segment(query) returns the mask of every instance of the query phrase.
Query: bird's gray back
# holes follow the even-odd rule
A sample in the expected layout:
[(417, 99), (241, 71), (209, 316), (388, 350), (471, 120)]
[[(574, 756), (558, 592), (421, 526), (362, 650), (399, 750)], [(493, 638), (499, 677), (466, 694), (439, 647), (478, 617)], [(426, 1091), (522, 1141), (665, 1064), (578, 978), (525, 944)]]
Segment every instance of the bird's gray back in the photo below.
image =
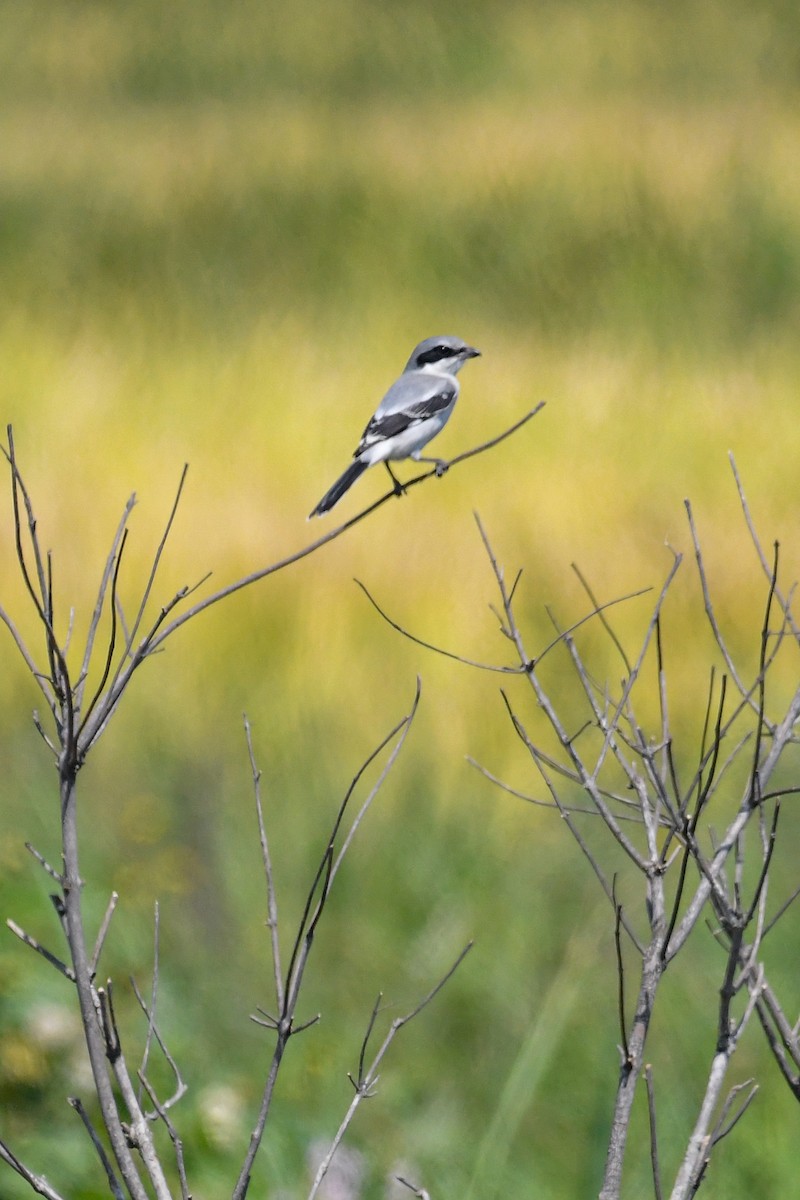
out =
[(385, 416), (431, 400), (438, 396), (446, 397), (450, 403), (454, 402), (459, 393), (459, 384), (454, 375), (439, 375), (428, 372), (408, 371), (399, 377), (386, 393), (375, 412), (375, 417), (379, 419)]
[(443, 374), (437, 375), (430, 372), (406, 372), (396, 381), (386, 394), (365, 429), (356, 452), (357, 456), (389, 439), (400, 438), (394, 449), (404, 448), (402, 453), (390, 455), (396, 457), (406, 457), (414, 447), (414, 429), (419, 431), (418, 448), (423, 445), (441, 429), (450, 416), (459, 393), (459, 385), (454, 376)]

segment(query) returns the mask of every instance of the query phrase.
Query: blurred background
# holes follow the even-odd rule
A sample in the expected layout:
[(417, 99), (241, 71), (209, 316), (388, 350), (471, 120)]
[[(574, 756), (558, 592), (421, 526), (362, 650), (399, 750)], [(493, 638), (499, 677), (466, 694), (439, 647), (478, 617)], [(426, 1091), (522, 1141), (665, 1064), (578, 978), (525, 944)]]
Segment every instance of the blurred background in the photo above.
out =
[[(553, 815), (496, 790), (466, 762), (467, 754), (529, 794), (541, 794), (499, 697), (499, 679), (425, 652), (383, 624), (352, 580), (361, 579), (393, 617), (421, 637), (484, 662), (511, 661), (489, 606), (497, 596), (472, 514), (478, 512), (509, 575), (523, 567), (518, 604), (532, 655), (589, 605), (570, 564), (577, 563), (602, 601), (663, 581), (675, 550), (691, 551), (683, 498), (694, 504), (720, 618), (746, 670), (756, 666), (766, 586), (743, 522), (727, 454), (732, 450), (765, 545), (781, 540), (784, 579), (796, 577), (800, 270), (800, 10), (782, 0), (580, 0), (545, 3), (242, 2), (133, 0), (4, 6), (0, 54), (0, 415), (11, 424), (45, 545), (52, 549), (61, 632), (85, 633), (103, 561), (128, 494), (137, 492), (120, 591), (133, 612), (186, 461), (190, 477), (155, 591), (159, 603), (210, 571), (219, 586), (293, 551), (385, 491), (385, 472), (368, 473), (325, 524), (305, 516), (346, 463), (377, 401), (423, 335), (453, 331), (484, 351), (465, 371), (458, 411), (435, 448), (448, 457), (496, 434), (543, 399), (547, 407), (509, 443), (390, 504), (325, 550), (203, 615), (144, 668), (81, 776), (87, 913), (97, 923), (113, 886), (122, 895), (103, 969), (116, 977), (128, 1038), (142, 1035), (125, 980), (151, 978), (153, 899), (161, 900), (161, 1020), (191, 1088), (177, 1113), (197, 1200), (228, 1194), (244, 1151), (272, 1045), (247, 1014), (271, 1003), (263, 886), (242, 713), (253, 723), (286, 931), (293, 929), (335, 808), (360, 763), (410, 706), (418, 673), (423, 697), (411, 738), (342, 872), (315, 950), (303, 1012), (324, 1020), (291, 1045), (252, 1194), (304, 1196), (309, 1147), (332, 1135), (348, 1102), (362, 1031), (379, 990), (392, 1017), (413, 1006), (472, 936), (477, 946), (432, 1008), (404, 1033), (350, 1136), (365, 1196), (384, 1197), (386, 1172), (399, 1169), (440, 1197), (587, 1197), (599, 1188), (618, 1064), (613, 917), (586, 865)], [(7, 933), (0, 940), (0, 1095), (3, 1137), (57, 1186), (78, 1200), (104, 1195), (99, 1169), (65, 1094), (90, 1094), (66, 984)], [(5, 636), (0, 684), (0, 896), (3, 910), (56, 950), (60, 940), (45, 878), (23, 847), (26, 840), (58, 862), (58, 811), (53, 766), (29, 719), (38, 696)], [(665, 994), (652, 1039), (667, 1180), (693, 1121), (714, 1042), (721, 956), (704, 930)], [(756, 1074), (763, 1092), (714, 1160), (706, 1191), (723, 1198), (794, 1194), (797, 1114), (753, 1027), (737, 1058), (735, 1083)], [(690, 551), (679, 575), (665, 628), (678, 754), (696, 755), (712, 656)], [(37, 636), (16, 574), (10, 503), (0, 509), (1, 600), (33, 642)], [(651, 1194), (644, 1112), (629, 1150), (628, 1196)], [(653, 604), (650, 596), (617, 608), (614, 628), (633, 650)], [(776, 965), (789, 987), (800, 938), (786, 938)], [(569, 709), (572, 684), (563, 662), (550, 683)], [(519, 680), (508, 691), (535, 728), (537, 718)], [(0, 1192), (12, 1200), (28, 1191), (6, 1170)], [(775, 864), (789, 890), (793, 862)]]

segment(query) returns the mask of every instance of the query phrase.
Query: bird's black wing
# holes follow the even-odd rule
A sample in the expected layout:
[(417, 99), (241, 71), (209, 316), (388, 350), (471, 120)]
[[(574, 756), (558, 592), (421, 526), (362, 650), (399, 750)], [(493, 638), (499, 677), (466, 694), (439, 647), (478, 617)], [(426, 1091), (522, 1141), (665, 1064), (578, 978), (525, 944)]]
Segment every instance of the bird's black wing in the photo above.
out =
[(360, 451), (376, 443), (390, 438), (402, 433), (412, 426), (424, 422), (452, 405), (457, 392), (455, 386), (445, 384), (420, 399), (393, 411), (383, 411), (380, 407), (364, 430), (359, 447)]

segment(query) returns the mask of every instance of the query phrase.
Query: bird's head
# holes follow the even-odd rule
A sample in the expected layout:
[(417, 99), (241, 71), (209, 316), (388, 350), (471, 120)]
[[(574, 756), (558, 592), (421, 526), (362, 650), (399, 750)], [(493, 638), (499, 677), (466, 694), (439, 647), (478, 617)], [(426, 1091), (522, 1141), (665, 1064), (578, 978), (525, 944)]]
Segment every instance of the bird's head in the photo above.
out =
[(422, 371), (434, 373), (455, 375), (468, 359), (480, 356), (480, 351), (467, 344), (460, 338), (449, 335), (428, 337), (417, 345), (409, 359), (404, 371)]

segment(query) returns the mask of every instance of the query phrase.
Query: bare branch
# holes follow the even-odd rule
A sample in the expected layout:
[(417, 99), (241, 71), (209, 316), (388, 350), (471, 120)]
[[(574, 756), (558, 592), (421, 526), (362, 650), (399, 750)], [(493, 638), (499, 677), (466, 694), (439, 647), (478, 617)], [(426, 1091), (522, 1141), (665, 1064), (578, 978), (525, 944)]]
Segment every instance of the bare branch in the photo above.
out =
[(612, 900), (615, 911), (615, 920), (614, 935), (617, 967), (618, 985), (618, 1015), (620, 1030), (623, 1067), (631, 1063), (626, 1027), (624, 976), (624, 966), (620, 933), (622, 921), (622, 905), (617, 902), (616, 893), (616, 874), (612, 881)]
[(257, 766), (252, 742), (251, 727), (246, 715), (244, 715), (244, 727), (253, 781), (260, 841), (267, 893), (267, 925), (270, 933), (273, 973), (276, 995), (276, 1005), (279, 1012), (284, 1011), (284, 992), (280, 952), (277, 903), (270, 852), (263, 812), (260, 787), (261, 773)]
[[(117, 606), (116, 600), (117, 596), (118, 577), (127, 540), (127, 528), (123, 532), (111, 579), (111, 598), (109, 607), (111, 624), (105, 661), (102, 673), (96, 689), (88, 706), (78, 729), (78, 737), (103, 694), (110, 674), (116, 648)], [(86, 676), (82, 676), (81, 689), (85, 684)]]
[(126, 656), (129, 654), (141, 624), (146, 607), (150, 598), (160, 562), (176, 517), (188, 473), (188, 462), (183, 467), (174, 500), (163, 533), (156, 550), (151, 568), (137, 613), (126, 640)]
[[(82, 730), (82, 746), (84, 751), (91, 745), (110, 719), (131, 677), (144, 660), (154, 654), (174, 632), (214, 604), (302, 560), (337, 538), (390, 500), (398, 498), (393, 488), (360, 512), (300, 549), (215, 591), (164, 624), (171, 610), (194, 589), (182, 588), (161, 612), (136, 648), (129, 640), (127, 665), (119, 667), (109, 685), (102, 703)], [(492, 448), (520, 429), (542, 409), (542, 402), (503, 433), (457, 456), (444, 465), (448, 469)], [(436, 467), (413, 478), (403, 485), (404, 492), (417, 485), (442, 474), (442, 468)], [(158, 564), (154, 562), (153, 575)], [(169, 524), (163, 540), (169, 531)]]
[(112, 1195), (115, 1200), (125, 1200), (124, 1192), (102, 1143), (92, 1124), (90, 1119), (80, 1099), (75, 1097), (68, 1097), (68, 1103), (78, 1114), (91, 1140), (100, 1160), (106, 1175)]
[[(720, 1129), (720, 1121), (712, 1127), (712, 1116), (719, 1102), (727, 1070), (742, 1033), (755, 1009), (761, 984), (753, 987), (745, 1012), (735, 1029), (729, 1027), (719, 1042), (711, 1064), (706, 1089), (686, 1153), (680, 1167), (671, 1195), (671, 1200), (686, 1200), (694, 1194), (697, 1183), (706, 1169), (708, 1156), (714, 1135), (712, 1131)], [(728, 1009), (729, 997), (725, 994), (729, 970), (726, 965), (726, 983), (721, 990), (720, 1017), (720, 1029), (722, 1025), (722, 1014)]]
[(407, 1188), (420, 1200), (430, 1200), (430, 1195), (427, 1190), (418, 1187), (401, 1176), (398, 1175), (394, 1177), (401, 1185)]
[[(457, 455), (446, 464), (446, 470), (497, 446), (517, 432), (543, 409), (546, 403), (541, 400), (538, 404), (510, 427), (498, 435), (474, 448)], [(415, 480), (403, 485), (407, 488), (417, 480)]]
[[(151, 1015), (151, 1011), (142, 995), (134, 978), (132, 976), (130, 981), (136, 998), (148, 1022), (148, 1029), (152, 1028), (152, 1033), (175, 1079), (175, 1089), (172, 1095), (166, 1100), (161, 1102), (161, 1107), (165, 1110), (172, 1108), (185, 1094), (188, 1089), (176, 1061), (167, 1046), (158, 1026), (154, 1021)], [(155, 1115), (161, 1115), (157, 1110), (156, 1114), (145, 1114), (148, 1120), (153, 1120)], [(144, 1083), (145, 1089), (149, 1091), (148, 1085)]]
[[(759, 1090), (759, 1086), (750, 1079), (733, 1087), (726, 1098), (720, 1118), (712, 1135), (712, 1146), (716, 1145), (729, 1134), (745, 1113)], [(746, 1087), (751, 1089), (730, 1120), (728, 1120), (728, 1115), (735, 1099)]]
[[(416, 682), (416, 688), (412, 705), (407, 715), (392, 732), (380, 748), (381, 750), (395, 734), (399, 733), (398, 739), (391, 752), (374, 785), (363, 802), (358, 812), (354, 818), (331, 867), (329, 886), (333, 881), (353, 840), (360, 825), (393, 767), (403, 747), (411, 729), (421, 697), (421, 680), (418, 675)], [(354, 785), (360, 776), (353, 781)]]
[(4, 1161), (22, 1178), (29, 1184), (33, 1191), (49, 1200), (63, 1200), (62, 1196), (51, 1186), (43, 1175), (36, 1174), (24, 1165), (13, 1153), (4, 1141), (0, 1139), (0, 1158)]
[(112, 892), (102, 921), (99, 929), (93, 952), (90, 961), (90, 973), (93, 978), (95, 976), (102, 951), (108, 932), (119, 898), (118, 892)]
[(183, 1149), (183, 1143), (168, 1113), (166, 1104), (160, 1103), (154, 1090), (141, 1070), (139, 1074), (140, 1083), (146, 1091), (159, 1118), (163, 1121), (173, 1145), (181, 1190), (182, 1200), (191, 1200), (185, 1165)]
[(348, 1077), (356, 1089), (362, 1085), (365, 1075), (365, 1060), (367, 1048), (380, 1010), (383, 993), (379, 993), (372, 1010), (361, 1045), (359, 1056), (357, 1079), (354, 1080), (352, 1074), (348, 1071)]
[[(268, 566), (250, 574), (220, 589), (177, 617), (148, 644), (146, 652), (151, 652), (161, 644), (176, 630), (199, 613), (228, 596), (304, 558), (338, 537), (389, 501), (398, 498), (396, 491), (392, 489), (360, 512), (303, 548)], [(543, 401), (501, 434), (455, 457), (444, 465), (447, 470), (475, 456), (491, 449), (519, 430), (545, 406)], [(435, 468), (414, 477), (402, 485), (404, 492), (417, 485), (442, 474), (441, 469)]]
[[(631, 672), (631, 664), (621, 643), (604, 614), (603, 610), (606, 606), (600, 606), (590, 585), (577, 564), (573, 562), (571, 566), (593, 606), (595, 611), (600, 617), (601, 624), (608, 634), (619, 653), (625, 667), (626, 672), (629, 676)], [(513, 601), (513, 592), (508, 598)], [(645, 593), (637, 592), (637, 596)]]
[[(587, 816), (598, 819), (600, 815), (596, 809), (572, 805), (563, 805), (559, 810), (559, 805), (553, 800), (546, 800), (539, 797), (532, 796), (511, 786), (468, 755), (466, 761), (496, 787), (510, 795), (538, 807), (565, 811), (572, 815)], [(634, 812), (628, 813), (623, 812), (617, 815), (619, 820), (635, 822), (641, 824), (641, 817)], [(546, 756), (537, 750), (538, 756), (543, 762), (547, 762)], [(552, 762), (547, 765), (553, 766)]]
[(772, 989), (760, 977), (748, 978), (748, 986), (757, 990), (757, 998), (756, 1011), (776, 1063), (787, 1084), (795, 1098), (800, 1102), (800, 1044), (798, 1044), (797, 1034), (788, 1021)]
[(777, 924), (785, 913), (794, 902), (800, 894), (800, 885), (798, 885), (783, 904), (779, 908), (769, 922), (765, 926), (762, 937), (762, 941)]
[[(33, 723), (36, 730), (52, 754), (57, 759), (59, 751), (52, 739), (48, 736), (42, 724), (37, 710), (33, 710), (32, 717)], [(58, 720), (55, 717), (57, 725)]]
[[(755, 888), (750, 908), (744, 916), (743, 923), (746, 929), (751, 923), (757, 908), (764, 897), (770, 867), (775, 847), (778, 823), (780, 814), (780, 802), (778, 801), (775, 805), (771, 827), (765, 841), (764, 854), (761, 871)], [(763, 806), (760, 810), (760, 816), (763, 820)], [(756, 944), (761, 940), (757, 937)]]
[(644, 1073), (647, 1095), (651, 1153), (651, 1162), (653, 1178), (655, 1200), (662, 1200), (663, 1195), (661, 1184), (658, 1148), (655, 1096), (651, 1065), (647, 1064), (644, 1069)]
[(477, 661), (447, 650), (432, 643), (428, 642), (413, 634), (391, 618), (378, 603), (363, 583), (357, 577), (354, 581), (364, 594), (370, 603), (386, 623), (397, 632), (415, 644), (457, 662), (486, 671), (504, 674), (519, 674), (524, 673), (524, 668), (517, 666), (513, 666), (490, 664)]
[[(261, 1143), (281, 1062), (290, 1038), (315, 1023), (320, 1018), (316, 1017), (299, 1026), (294, 1023), (299, 994), (312, 947), (316, 930), (325, 908), (335, 874), (359, 824), (399, 753), (416, 712), (420, 696), (420, 683), (418, 679), (412, 708), (383, 739), (362, 764), (352, 780), (339, 807), (325, 848), (308, 892), (292, 948), (283, 986), (283, 1003), (276, 1019), (262, 1012), (266, 1020), (253, 1020), (276, 1031), (276, 1043), (264, 1088), (260, 1107), (243, 1164), (232, 1195), (232, 1200), (243, 1200), (248, 1191), (253, 1165)], [(399, 733), (399, 739), (376, 783), (353, 821), (338, 856), (334, 859), (335, 845), (351, 798), (366, 770)]]
[[(685, 942), (698, 919), (711, 892), (719, 888), (722, 870), (738, 838), (750, 820), (755, 809), (751, 806), (752, 784), (748, 781), (747, 789), (738, 812), (721, 839), (712, 859), (699, 882), (685, 913), (673, 932), (668, 960), (672, 959)], [(800, 687), (791, 699), (783, 718), (775, 728), (770, 746), (762, 761), (759, 769), (762, 782), (769, 779), (781, 757), (800, 717)]]
[[(500, 592), (508, 628), (512, 635), (521, 663), (530, 665), (526, 675), (535, 695), (575, 772), (583, 789), (595, 805), (616, 841), (641, 871), (647, 872), (647, 863), (636, 847), (623, 831), (605, 800), (597, 779), (606, 747), (612, 744), (617, 718), (636, 679), (647, 648), (655, 617), (660, 610), (671, 582), (680, 563), (680, 559), (676, 558), (663, 586), (636, 665), (625, 686), (624, 694), (617, 707), (617, 713), (609, 722), (594, 705), (594, 712), (604, 734), (604, 747), (593, 769), (589, 770), (575, 747), (574, 740), (567, 733), (549, 696), (540, 682), (522, 641), (505, 585), (504, 576), (479, 517), (476, 514), (476, 522)], [(583, 668), (573, 653), (573, 661), (577, 663), (580, 675)], [(590, 698), (592, 693), (584, 676), (584, 685)], [(570, 639), (565, 637), (566, 645), (571, 646)]]
[(59, 886), (63, 885), (63, 878), (60, 873), (56, 871), (30, 842), (26, 842), (25, 847), (36, 860), (47, 874), (57, 882)]
[(750, 803), (753, 806), (760, 804), (762, 796), (762, 781), (759, 771), (764, 727), (766, 723), (765, 709), (766, 705), (766, 662), (768, 646), (770, 617), (777, 579), (779, 558), (779, 547), (777, 541), (774, 545), (773, 569), (770, 578), (764, 617), (761, 633), (761, 643), (759, 665), (757, 711), (758, 715), (751, 778)]
[(125, 538), (127, 523), (136, 501), (135, 493), (129, 497), (118, 525), (105, 564), (92, 617), (90, 623), (76, 693), (76, 708), (82, 708), (83, 692), (88, 675), (96, 637), (112, 572), (115, 576), (119, 568), (118, 560), (115, 568), (118, 552), (121, 558), (120, 546)]
[[(145, 1010), (147, 1017), (147, 1029), (141, 1065), (137, 1073), (144, 1087), (143, 1081), (146, 1076), (150, 1053), (156, 1025), (156, 1017), (159, 977), (159, 954), (160, 912), (158, 901), (156, 900), (154, 910), (154, 937), (153, 968), (150, 1005)], [(141, 1086), (137, 1098), (140, 1105), (142, 1098)]]
[[(12, 499), (14, 514), (16, 549), (20, 569), (29, 594), (43, 623), (55, 642), (51, 621), (52, 613), (47, 607), (49, 590), (37, 533), (37, 523), (30, 498), (17, 464), (12, 425), (7, 425), (8, 449), (3, 448), (3, 453), (10, 465), (12, 474)], [(28, 569), (22, 541), (22, 515), (20, 509), (20, 495), (26, 511), (29, 535), (34, 556), (34, 562), (39, 590), (35, 589)]]
[[(390, 627), (412, 642), (439, 655), (479, 670), (509, 675), (522, 675), (531, 670), (534, 665), (538, 665), (547, 654), (564, 640), (566, 636), (576, 630), (607, 609), (648, 593), (651, 588), (641, 589), (595, 607), (591, 612), (583, 616), (555, 638), (539, 653), (533, 661), (517, 665), (501, 665), (481, 662), (451, 651), (418, 637), (390, 617), (378, 603), (363, 583), (357, 577), (354, 581), (377, 612)], [(510, 601), (519, 578), (519, 574), (509, 595)]]
[(248, 1150), (235, 1186), (232, 1193), (232, 1200), (244, 1200), (250, 1184), (252, 1168), (262, 1140), (277, 1077), (290, 1035), (290, 1024), (285, 1021), (275, 1023), (277, 1038), (264, 1089), (260, 1108), (255, 1125), (250, 1135)]
[[(742, 510), (758, 559), (767, 578), (772, 579), (772, 568), (764, 552), (753, 521), (733, 454), (729, 452), (729, 458)], [(776, 587), (775, 593), (787, 621), (796, 639), (800, 641), (800, 630), (792, 615), (790, 604), (790, 598), (784, 597)]]
[(4, 608), (0, 605), (0, 619), (6, 626), (33, 679), (40, 689), (51, 712), (55, 715), (57, 709), (55, 697), (49, 683), (49, 678), (40, 671), (16, 626)]
[[(53, 624), (52, 601), (52, 580), (45, 571), (37, 530), (37, 523), (31, 501), (17, 464), (12, 427), (7, 425), (8, 449), (1, 448), (11, 468), (12, 480), (12, 502), (14, 515), (15, 541), (18, 562), (23, 579), (45, 633), (46, 649), (50, 671), (49, 680), (55, 699), (53, 710), (56, 715), (59, 704), (63, 710), (62, 735), (66, 756), (71, 759), (76, 751), (73, 733), (73, 699), (69, 673), (64, 656), (58, 644)], [(26, 511), (29, 535), (34, 557), (39, 593), (34, 586), (28, 568), (22, 541), (22, 521), (20, 509), (20, 495)], [(38, 679), (40, 674), (34, 667), (34, 675)]]
[[(538, 749), (530, 740), (524, 728), (512, 710), (505, 694), (501, 693), (504, 702), (517, 732), (531, 755), (532, 759), (552, 797), (555, 805), (576, 842), (589, 863), (612, 907), (617, 910), (613, 889), (597, 859), (588, 846), (572, 816), (572, 811), (563, 804), (553, 783), (545, 769), (546, 764), (543, 756)], [(634, 930), (620, 909), (619, 918), (629, 937), (639, 952), (643, 954), (643, 947)]]
[(684, 502), (687, 514), (706, 613), (715, 641), (723, 657), (729, 674), (735, 683), (742, 696), (747, 696), (748, 691), (740, 677), (716, 618), (705, 568), (705, 564), (690, 502), (687, 498)]
[(6, 922), (9, 929), (25, 944), (37, 952), (71, 982), (75, 982), (75, 975), (73, 970), (43, 946), (34, 938), (23, 930), (16, 922), (9, 918)]
[(377, 1012), (377, 1005), (373, 1007), (359, 1059), (359, 1074), (357, 1083), (350, 1077), (355, 1089), (355, 1094), (328, 1151), (321, 1162), (307, 1200), (314, 1200), (336, 1152), (362, 1100), (372, 1096), (379, 1078), (378, 1069), (399, 1030), (421, 1013), (447, 983), (472, 947), (473, 942), (469, 942), (460, 953), (454, 963), (429, 992), (408, 1015), (393, 1020), (389, 1030), (367, 1069), (363, 1065), (367, 1041), (373, 1029)]
[(155, 1148), (147, 1120), (138, 1101), (122, 1048), (114, 1010), (112, 985), (109, 979), (105, 989), (99, 988), (97, 992), (108, 1057), (115, 1078), (130, 1118), (130, 1123), (127, 1128), (128, 1142), (138, 1149), (158, 1200), (172, 1200), (163, 1168)]

